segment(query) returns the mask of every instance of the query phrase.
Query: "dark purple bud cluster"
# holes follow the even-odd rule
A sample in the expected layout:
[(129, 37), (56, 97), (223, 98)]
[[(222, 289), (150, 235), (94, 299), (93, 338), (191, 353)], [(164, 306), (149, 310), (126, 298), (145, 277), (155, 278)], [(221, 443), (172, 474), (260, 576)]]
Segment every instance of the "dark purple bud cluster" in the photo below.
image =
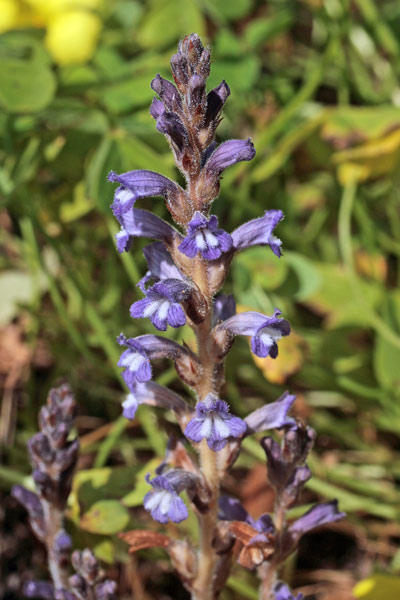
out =
[(30, 581), (24, 585), (24, 596), (46, 600), (116, 600), (116, 584), (104, 577), (94, 556), (89, 550), (72, 553), (72, 563), (77, 573), (69, 578), (72, 547), (72, 540), (63, 527), (64, 511), (71, 488), (71, 483), (79, 452), (78, 438), (68, 439), (74, 427), (77, 410), (76, 403), (68, 384), (51, 390), (47, 399), (47, 403), (41, 410), (39, 416), (40, 432), (31, 438), (27, 444), (33, 469), (33, 477), (37, 493), (32, 492), (18, 485), (13, 487), (12, 495), (28, 512), (30, 524), (36, 536), (47, 546), (49, 569), (53, 583), (42, 581)]
[(71, 479), (78, 456), (79, 444), (77, 439), (67, 441), (73, 425), (76, 412), (76, 404), (73, 396), (68, 386), (64, 385), (56, 389), (51, 390), (48, 397), (46, 406), (42, 407), (39, 417), (39, 424), (41, 431), (30, 439), (28, 446), (31, 461), (33, 468), (33, 478), (40, 496), (60, 509), (64, 508), (71, 486)]
[(69, 578), (69, 587), (74, 597), (78, 600), (116, 600), (116, 596), (117, 587), (115, 582), (106, 578), (93, 554), (90, 550), (86, 549), (81, 552), (77, 551), (73, 552), (72, 557), (72, 564), (76, 573)]

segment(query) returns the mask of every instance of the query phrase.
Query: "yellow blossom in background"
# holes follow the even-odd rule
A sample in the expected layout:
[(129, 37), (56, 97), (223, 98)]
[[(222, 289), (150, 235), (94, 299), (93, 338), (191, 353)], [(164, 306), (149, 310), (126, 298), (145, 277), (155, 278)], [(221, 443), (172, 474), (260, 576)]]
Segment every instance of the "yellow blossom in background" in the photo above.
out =
[(19, 8), (15, 0), (0, 0), (0, 33), (13, 29), (18, 25)]
[(299, 371), (304, 361), (305, 343), (304, 339), (292, 330), (290, 335), (279, 340), (279, 352), (276, 360), (269, 356), (262, 358), (252, 354), (255, 363), (260, 369), (267, 380), (272, 383), (277, 384), (282, 384), (292, 375)]
[(376, 574), (366, 579), (359, 582), (354, 586), (353, 593), (354, 597), (361, 600), (397, 600), (400, 596), (400, 578), (395, 576), (382, 574)]
[(91, 13), (77, 10), (62, 12), (53, 17), (50, 21), (48, 25), (45, 42), (47, 47), (55, 60), (58, 64), (65, 65), (85, 62), (90, 59), (96, 47), (101, 27), (101, 21), (97, 16)]
[(88, 61), (95, 51), (99, 37), (102, 23), (100, 18), (94, 11), (99, 11), (103, 6), (104, 0), (0, 0), (0, 33), (21, 28), (37, 27), (46, 29), (45, 44), (56, 63), (63, 65), (82, 63)]

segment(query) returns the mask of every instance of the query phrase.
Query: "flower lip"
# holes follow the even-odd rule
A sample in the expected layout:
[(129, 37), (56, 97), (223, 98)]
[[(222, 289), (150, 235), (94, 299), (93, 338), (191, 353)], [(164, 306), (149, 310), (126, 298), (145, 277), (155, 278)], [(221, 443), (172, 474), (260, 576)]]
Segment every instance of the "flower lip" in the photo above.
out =
[(196, 408), (196, 416), (191, 419), (186, 426), (184, 433), (189, 439), (196, 443), (200, 443), (202, 439), (206, 439), (209, 448), (215, 451), (218, 451), (225, 447), (230, 438), (239, 438), (245, 433), (247, 426), (243, 420), (230, 414), (228, 404), (210, 393), (204, 400), (197, 403)]
[(133, 318), (149, 318), (155, 327), (160, 330), (165, 331), (169, 325), (176, 328), (182, 326), (186, 323), (186, 316), (180, 304), (185, 301), (190, 293), (190, 287), (181, 280), (170, 279), (166, 279), (156, 283), (145, 291), (147, 297), (136, 302), (131, 306), (130, 313)]
[(288, 393), (289, 392), (284, 392), (276, 401), (265, 405), (254, 411), (247, 416), (245, 420), (248, 428), (248, 433), (264, 431), (271, 429), (279, 429), (283, 427), (296, 427), (296, 421), (291, 417), (288, 414), (295, 400), (295, 396)]
[(159, 522), (165, 524), (170, 520), (174, 522), (178, 523), (184, 520), (188, 517), (188, 511), (185, 504), (178, 494), (193, 482), (189, 474), (183, 471), (175, 470), (171, 470), (164, 474), (158, 475), (150, 480), (150, 474), (146, 475), (145, 480), (154, 488), (146, 494), (143, 501), (144, 508), (151, 513), (152, 517)]
[(211, 215), (209, 219), (199, 211), (196, 211), (188, 225), (188, 231), (186, 236), (178, 247), (181, 252), (190, 258), (196, 257), (199, 253), (205, 260), (217, 260), (222, 254), (227, 252), (231, 249), (233, 244), (231, 236), (226, 232), (218, 227), (218, 219), (215, 215)]
[(163, 240), (168, 242), (176, 236), (179, 236), (178, 232), (168, 223), (157, 216), (146, 210), (131, 208), (129, 211), (125, 212), (118, 217), (121, 227), (120, 231), (116, 235), (117, 248), (120, 253), (129, 250), (132, 244), (133, 238), (140, 237), (146, 237), (158, 240)]
[(244, 335), (251, 336), (251, 348), (253, 353), (260, 357), (264, 358), (269, 355), (274, 359), (278, 354), (278, 346), (277, 342), (284, 336), (290, 335), (290, 323), (285, 319), (277, 318), (282, 314), (280, 310), (275, 309), (273, 316), (268, 316), (261, 313), (250, 311), (237, 314), (222, 322), (217, 328), (222, 328), (227, 330), (233, 335)]
[(117, 182), (121, 185), (115, 191), (112, 207), (115, 216), (118, 218), (131, 209), (138, 198), (153, 196), (161, 196), (166, 198), (175, 193), (179, 193), (179, 186), (168, 178), (158, 173), (148, 170), (135, 170), (120, 174), (111, 171), (108, 176), (108, 180), (113, 183)]
[(129, 388), (131, 388), (135, 381), (143, 382), (151, 379), (152, 375), (150, 361), (144, 348), (133, 338), (127, 338), (122, 333), (117, 339), (118, 344), (129, 348), (122, 353), (117, 365), (124, 368), (123, 377)]
[(300, 517), (290, 525), (289, 532), (295, 537), (299, 537), (311, 530), (323, 525), (335, 522), (346, 517), (346, 513), (338, 511), (338, 500), (334, 500), (317, 504), (307, 511), (304, 515)]

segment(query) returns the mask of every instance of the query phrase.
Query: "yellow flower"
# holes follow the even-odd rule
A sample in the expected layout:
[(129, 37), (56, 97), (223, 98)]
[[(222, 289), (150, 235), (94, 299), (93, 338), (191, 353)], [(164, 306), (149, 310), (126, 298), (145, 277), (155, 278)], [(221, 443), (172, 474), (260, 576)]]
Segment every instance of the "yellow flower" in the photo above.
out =
[(74, 64), (84, 62), (90, 59), (96, 47), (101, 27), (101, 20), (94, 14), (80, 10), (70, 10), (70, 11), (58, 13), (49, 21), (45, 41), (46, 45), (55, 61), (61, 65)]
[(13, 29), (17, 26), (19, 9), (17, 2), (13, 0), (0, 0), (0, 33), (2, 33)]

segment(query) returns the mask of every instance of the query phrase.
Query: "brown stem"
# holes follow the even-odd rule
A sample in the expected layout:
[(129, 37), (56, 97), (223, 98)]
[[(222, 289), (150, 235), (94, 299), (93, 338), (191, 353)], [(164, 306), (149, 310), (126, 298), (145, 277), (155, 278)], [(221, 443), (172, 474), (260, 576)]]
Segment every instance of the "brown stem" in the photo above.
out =
[(54, 545), (58, 533), (63, 527), (63, 512), (59, 510), (45, 500), (42, 500), (42, 504), (44, 512), (46, 531), (46, 544), (47, 548), (49, 569), (54, 585), (56, 589), (68, 589), (68, 571), (59, 564), (59, 557), (55, 554)]
[(259, 593), (259, 600), (272, 600), (273, 587), (275, 583), (276, 579), (276, 565), (272, 562), (270, 563), (266, 563), (259, 567), (258, 573), (261, 580), (260, 588)]
[[(218, 454), (209, 448), (205, 439), (199, 444), (200, 467), (210, 492), (210, 502), (208, 512), (199, 515), (199, 534), (200, 540), (199, 545), (197, 574), (193, 586), (193, 600), (212, 600), (214, 596), (214, 573), (217, 559), (213, 544), (216, 530), (219, 492)], [(210, 393), (218, 393), (220, 385), (215, 376), (215, 357), (213, 353), (211, 333), (212, 323), (212, 298), (209, 287), (206, 261), (199, 257), (196, 262), (193, 277), (207, 300), (208, 309), (204, 321), (197, 326), (197, 338), (198, 354), (202, 369), (202, 377), (196, 389), (200, 401)]]

